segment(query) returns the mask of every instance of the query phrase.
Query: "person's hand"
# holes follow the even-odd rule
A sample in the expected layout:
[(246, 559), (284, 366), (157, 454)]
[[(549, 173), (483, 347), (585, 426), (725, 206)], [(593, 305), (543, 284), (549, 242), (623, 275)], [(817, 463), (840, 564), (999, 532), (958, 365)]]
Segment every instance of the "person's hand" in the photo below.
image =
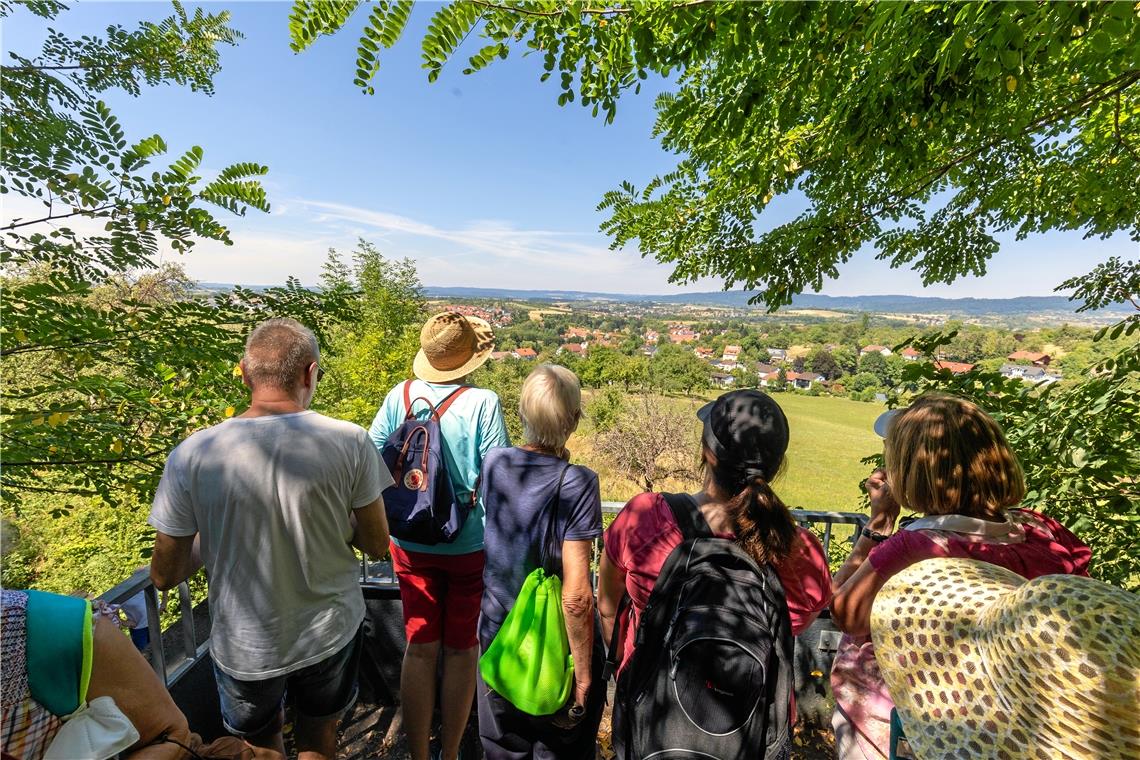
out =
[(869, 496), (871, 508), (871, 521), (881, 527), (893, 528), (901, 507), (890, 490), (884, 469), (879, 468), (874, 471), (864, 484)]
[(585, 707), (592, 682), (591, 678), (588, 677), (584, 680), (575, 679), (572, 697), (573, 704)]
[(572, 696), (565, 706), (554, 715), (552, 725), (563, 730), (570, 730), (574, 728), (584, 719), (586, 712), (586, 703), (591, 684), (589, 678), (584, 681), (575, 678)]

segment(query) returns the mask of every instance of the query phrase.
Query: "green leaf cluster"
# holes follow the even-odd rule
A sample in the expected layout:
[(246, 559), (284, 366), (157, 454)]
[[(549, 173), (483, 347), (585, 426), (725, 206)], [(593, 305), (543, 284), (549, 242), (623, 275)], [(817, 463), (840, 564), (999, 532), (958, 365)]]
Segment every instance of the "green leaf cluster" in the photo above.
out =
[[(421, 45), (431, 81), (473, 32), (487, 42), (470, 57), (466, 72), (478, 71), (514, 48), (543, 59), (542, 79), (559, 81), (558, 105), (576, 102), (611, 121), (620, 97), (652, 74), (672, 85), (658, 100), (655, 134), (678, 159), (675, 169), (637, 185), (626, 181), (600, 201), (609, 218), (602, 225), (617, 247), (636, 243), (642, 253), (672, 266), (675, 283), (719, 276), (728, 287), (760, 288), (757, 298), (774, 309), (806, 289), (817, 289), (859, 250), (872, 245), (890, 265), (918, 270), (925, 284), (952, 282), (963, 275), (982, 275), (998, 248), (996, 235), (1011, 232), (1020, 238), (1049, 230), (1075, 230), (1101, 238), (1124, 230), (1140, 240), (1140, 99), (1140, 9), (1132, 2), (994, 3), (816, 3), (635, 0), (594, 5), (588, 2), (459, 0), (437, 7)], [(293, 41), (338, 31), (348, 16), (329, 11)], [(785, 208), (768, 211), (774, 200), (797, 191), (807, 198), (807, 208), (788, 222)]]
[[(18, 509), (20, 498), (39, 493), (113, 505), (148, 503), (168, 452), (191, 432), (233, 414), (246, 395), (234, 371), (248, 326), (269, 316), (293, 316), (314, 327), (323, 339), (329, 326), (348, 315), (347, 294), (311, 292), (292, 279), (283, 287), (254, 291), (240, 288), (215, 296), (198, 292), (177, 264), (158, 264), (167, 249), (183, 255), (202, 239), (231, 244), (228, 231), (209, 210), (212, 205), (240, 215), (250, 208), (266, 211), (270, 208), (259, 179), (267, 168), (252, 162), (234, 163), (207, 180), (201, 177), (204, 151), (196, 145), (169, 161), (166, 142), (156, 134), (129, 145), (124, 128), (98, 94), (115, 88), (137, 96), (145, 85), (175, 84), (211, 94), (221, 46), (235, 43), (241, 35), (229, 26), (229, 13), (188, 12), (176, 2), (171, 18), (129, 30), (113, 24), (103, 34), (74, 39), (52, 31), (39, 54), (28, 58), (12, 50), (1, 71), (0, 110), (3, 115), (0, 192), (36, 211), (6, 220), (0, 232), (0, 282), (4, 290), (0, 328), (0, 412), (4, 467), (0, 476), (6, 508)], [(62, 8), (54, 3), (35, 3), (26, 9), (50, 17)]]

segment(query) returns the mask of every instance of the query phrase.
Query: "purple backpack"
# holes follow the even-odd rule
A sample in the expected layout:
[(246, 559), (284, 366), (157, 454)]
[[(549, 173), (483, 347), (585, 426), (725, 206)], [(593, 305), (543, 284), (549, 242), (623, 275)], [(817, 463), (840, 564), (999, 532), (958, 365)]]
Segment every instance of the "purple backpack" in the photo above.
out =
[[(477, 492), (472, 492), (470, 500), (460, 503), (457, 499), (448, 473), (439, 421), (450, 406), (469, 387), (461, 386), (447, 396), (436, 407), (425, 397), (410, 398), (411, 381), (406, 381), (403, 391), (406, 414), (404, 422), (389, 436), (381, 452), (384, 461), (396, 482), (382, 493), (391, 535), (398, 539), (428, 545), (454, 542), (474, 506)], [(418, 419), (413, 409), (413, 403), (423, 401), (431, 412), (426, 419)]]

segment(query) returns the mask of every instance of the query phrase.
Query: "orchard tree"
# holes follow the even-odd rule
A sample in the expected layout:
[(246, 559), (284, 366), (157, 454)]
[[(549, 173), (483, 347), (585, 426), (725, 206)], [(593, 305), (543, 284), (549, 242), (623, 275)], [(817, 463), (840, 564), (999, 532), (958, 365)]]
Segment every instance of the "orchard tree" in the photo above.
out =
[[(255, 293), (241, 288), (209, 298), (198, 297), (180, 269), (157, 265), (163, 249), (186, 255), (201, 240), (231, 244), (228, 232), (209, 207), (237, 214), (270, 208), (259, 180), (267, 168), (252, 162), (232, 163), (207, 180), (202, 178), (203, 150), (195, 145), (166, 160), (167, 143), (157, 134), (129, 143), (125, 130), (99, 95), (113, 88), (138, 97), (149, 85), (176, 84), (209, 95), (219, 66), (219, 48), (239, 41), (226, 12), (190, 14), (175, 2), (171, 17), (130, 30), (112, 24), (103, 36), (70, 37), (52, 30), (39, 52), (10, 50), (0, 72), (0, 107), (4, 129), (0, 145), (0, 192), (5, 195), (5, 220), (0, 222), (3, 290), (0, 361), (3, 384), (0, 419), (3, 430), (3, 498), (9, 504), (28, 492), (101, 497), (107, 502), (149, 501), (168, 451), (188, 433), (236, 413), (246, 395), (234, 371), (248, 326), (268, 316), (295, 316), (322, 335), (342, 315), (346, 294), (316, 295), (291, 279), (286, 286)], [(0, 16), (25, 11), (51, 19), (64, 10), (63, 4), (44, 0), (24, 4), (0, 3)]]
[[(600, 202), (615, 248), (635, 241), (641, 251), (672, 267), (675, 283), (716, 275), (729, 287), (760, 288), (757, 298), (774, 310), (805, 289), (817, 289), (866, 244), (894, 267), (911, 267), (930, 285), (984, 273), (1002, 232), (1024, 237), (1052, 230), (1075, 230), (1096, 238), (1124, 232), (1140, 240), (1140, 97), (1140, 7), (1129, 1), (1052, 3), (914, 3), (658, 2), (646, 1), (583, 3), (560, 0), (462, 0), (437, 6), (421, 44), (428, 81), (434, 81), (449, 62), (473, 73), (517, 51), (542, 58), (545, 80), (557, 81), (559, 106), (575, 102), (612, 122), (622, 93), (638, 91), (649, 76), (664, 77), (668, 90), (657, 97), (655, 134), (678, 159), (675, 169), (656, 177), (621, 184)], [(340, 29), (361, 5), (367, 12), (356, 55), (354, 83), (372, 93), (382, 54), (404, 31), (413, 3), (296, 0), (290, 19), (291, 46), (298, 52)], [(787, 203), (768, 211), (785, 194), (804, 210), (787, 222)]]

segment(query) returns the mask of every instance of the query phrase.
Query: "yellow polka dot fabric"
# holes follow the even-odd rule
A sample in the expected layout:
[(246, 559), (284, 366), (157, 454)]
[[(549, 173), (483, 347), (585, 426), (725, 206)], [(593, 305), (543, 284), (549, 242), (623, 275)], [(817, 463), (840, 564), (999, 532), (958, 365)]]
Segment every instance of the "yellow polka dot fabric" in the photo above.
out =
[(871, 624), (876, 657), (909, 741), (918, 758), (1081, 760), (1140, 759), (1140, 597), (1090, 578), (1068, 575), (1047, 575), (1030, 581), (1002, 567), (967, 559), (933, 559), (914, 564), (888, 580), (874, 601)]

